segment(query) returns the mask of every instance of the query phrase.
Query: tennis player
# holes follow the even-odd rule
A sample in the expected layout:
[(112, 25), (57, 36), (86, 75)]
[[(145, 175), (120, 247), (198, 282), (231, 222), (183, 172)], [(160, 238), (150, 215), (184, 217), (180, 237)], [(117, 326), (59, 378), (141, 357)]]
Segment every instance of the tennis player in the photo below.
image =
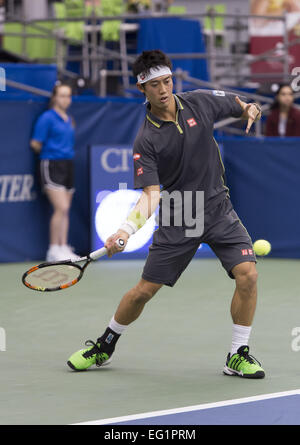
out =
[(43, 113), (38, 119), (35, 125), (32, 139), (30, 142), (31, 147), (39, 156), (39, 166), (38, 170), (41, 187), (53, 207), (53, 211), (50, 222), (50, 238), (49, 247), (46, 256), (46, 261), (58, 261), (68, 259), (75, 260), (79, 258), (68, 244), (69, 212), (74, 191), (73, 179), (74, 163), (73, 165), (74, 151), (74, 125), (73, 120), (68, 113), (72, 98), (72, 91), (69, 85), (65, 84), (60, 84), (55, 86), (52, 92), (49, 109)]
[[(148, 103), (146, 116), (135, 140), (133, 153), (135, 188), (143, 189), (140, 199), (133, 210), (117, 232), (108, 238), (105, 245), (110, 256), (122, 250), (114, 243), (121, 237), (125, 242), (141, 228), (160, 203), (159, 228), (155, 231), (140, 281), (124, 295), (104, 334), (95, 342), (88, 340), (85, 348), (73, 354), (67, 364), (74, 370), (83, 370), (95, 364), (101, 366), (109, 362), (119, 338), (126, 328), (139, 317), (145, 305), (164, 284), (173, 287), (192, 259), (201, 243), (207, 243), (219, 259), (230, 278), (235, 280), (236, 286), (231, 305), (233, 325), (231, 350), (228, 354), (223, 371), (226, 375), (257, 379), (265, 377), (265, 373), (260, 364), (249, 352), (249, 340), (257, 299), (257, 279), (256, 260), (250, 236), (233, 209), (224, 180), (224, 169), (217, 144), (213, 136), (214, 121), (230, 117), (247, 119), (246, 134), (250, 130), (252, 123), (261, 117), (260, 105), (244, 103), (239, 97), (219, 91), (195, 91), (173, 94), (172, 68), (171, 62), (165, 54), (158, 50), (143, 52), (134, 63), (133, 72), (137, 77), (137, 88), (144, 93)], [(182, 197), (183, 206), (172, 205), (171, 197)], [(194, 216), (178, 225), (178, 217), (190, 213)], [(168, 206), (170, 218), (164, 218), (164, 205)], [(194, 198), (185, 200), (186, 195)], [(163, 189), (161, 202), (161, 185)], [(201, 205), (197, 204), (198, 197)]]

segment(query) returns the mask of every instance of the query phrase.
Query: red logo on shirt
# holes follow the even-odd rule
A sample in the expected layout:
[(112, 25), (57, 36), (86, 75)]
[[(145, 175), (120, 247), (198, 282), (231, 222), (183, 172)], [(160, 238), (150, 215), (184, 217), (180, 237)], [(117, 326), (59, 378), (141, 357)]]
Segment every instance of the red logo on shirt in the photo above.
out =
[(197, 123), (194, 118), (191, 118), (187, 120), (188, 125), (191, 127), (192, 127), (197, 125)]
[(133, 156), (133, 159), (136, 160), (140, 159), (141, 155), (139, 153), (135, 153)]
[(143, 168), (141, 167), (137, 169), (137, 176), (141, 175), (142, 173), (143, 175)]

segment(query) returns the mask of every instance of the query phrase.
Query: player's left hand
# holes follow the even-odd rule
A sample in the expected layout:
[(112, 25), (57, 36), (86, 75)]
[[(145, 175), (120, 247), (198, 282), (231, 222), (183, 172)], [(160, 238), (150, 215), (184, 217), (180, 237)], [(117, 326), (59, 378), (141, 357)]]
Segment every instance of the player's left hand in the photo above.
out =
[(247, 135), (253, 123), (254, 122), (258, 121), (261, 117), (261, 112), (258, 105), (252, 103), (248, 104), (245, 102), (241, 101), (239, 97), (237, 95), (235, 98), (236, 102), (240, 105), (243, 110), (242, 119), (248, 120), (246, 130)]

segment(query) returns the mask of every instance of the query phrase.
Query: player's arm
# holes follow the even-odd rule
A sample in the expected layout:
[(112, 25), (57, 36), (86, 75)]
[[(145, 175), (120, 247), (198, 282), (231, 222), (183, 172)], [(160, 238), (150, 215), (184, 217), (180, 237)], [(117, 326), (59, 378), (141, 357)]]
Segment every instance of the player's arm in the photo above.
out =
[(30, 142), (30, 146), (35, 153), (39, 154), (42, 148), (42, 143), (34, 139), (33, 138)]
[(158, 205), (160, 200), (160, 185), (152, 185), (144, 188), (140, 198), (134, 208), (128, 216), (126, 221), (122, 224), (118, 231), (107, 239), (105, 245), (107, 249), (107, 254), (110, 258), (114, 254), (123, 250), (115, 244), (116, 240), (120, 238), (124, 240), (126, 245), (130, 236), (137, 232), (146, 223), (147, 219), (151, 217)]
[(261, 118), (261, 107), (256, 103), (246, 103), (239, 97), (233, 93), (216, 90), (202, 90), (200, 89), (190, 92), (190, 99), (194, 100), (195, 105), (199, 105), (205, 116), (213, 123), (223, 119), (226, 119), (231, 117), (248, 120), (246, 131), (248, 133), (253, 123)]
[(240, 99), (237, 95), (235, 99), (238, 104), (239, 104), (243, 111), (242, 116), (241, 114), (241, 119), (248, 120), (246, 131), (246, 133), (249, 133), (249, 131), (253, 123), (254, 122), (258, 121), (261, 117), (261, 110), (260, 106), (256, 103), (250, 103), (248, 104)]

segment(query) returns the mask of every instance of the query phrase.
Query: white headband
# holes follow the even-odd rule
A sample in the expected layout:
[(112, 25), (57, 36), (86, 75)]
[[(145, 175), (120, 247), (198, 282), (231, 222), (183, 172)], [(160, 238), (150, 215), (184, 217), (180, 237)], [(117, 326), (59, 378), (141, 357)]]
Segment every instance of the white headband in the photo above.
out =
[(154, 68), (150, 68), (149, 74), (141, 73), (137, 76), (138, 83), (140, 83), (141, 84), (158, 77), (165, 75), (172, 75), (172, 72), (169, 67), (165, 66), (158, 66)]

